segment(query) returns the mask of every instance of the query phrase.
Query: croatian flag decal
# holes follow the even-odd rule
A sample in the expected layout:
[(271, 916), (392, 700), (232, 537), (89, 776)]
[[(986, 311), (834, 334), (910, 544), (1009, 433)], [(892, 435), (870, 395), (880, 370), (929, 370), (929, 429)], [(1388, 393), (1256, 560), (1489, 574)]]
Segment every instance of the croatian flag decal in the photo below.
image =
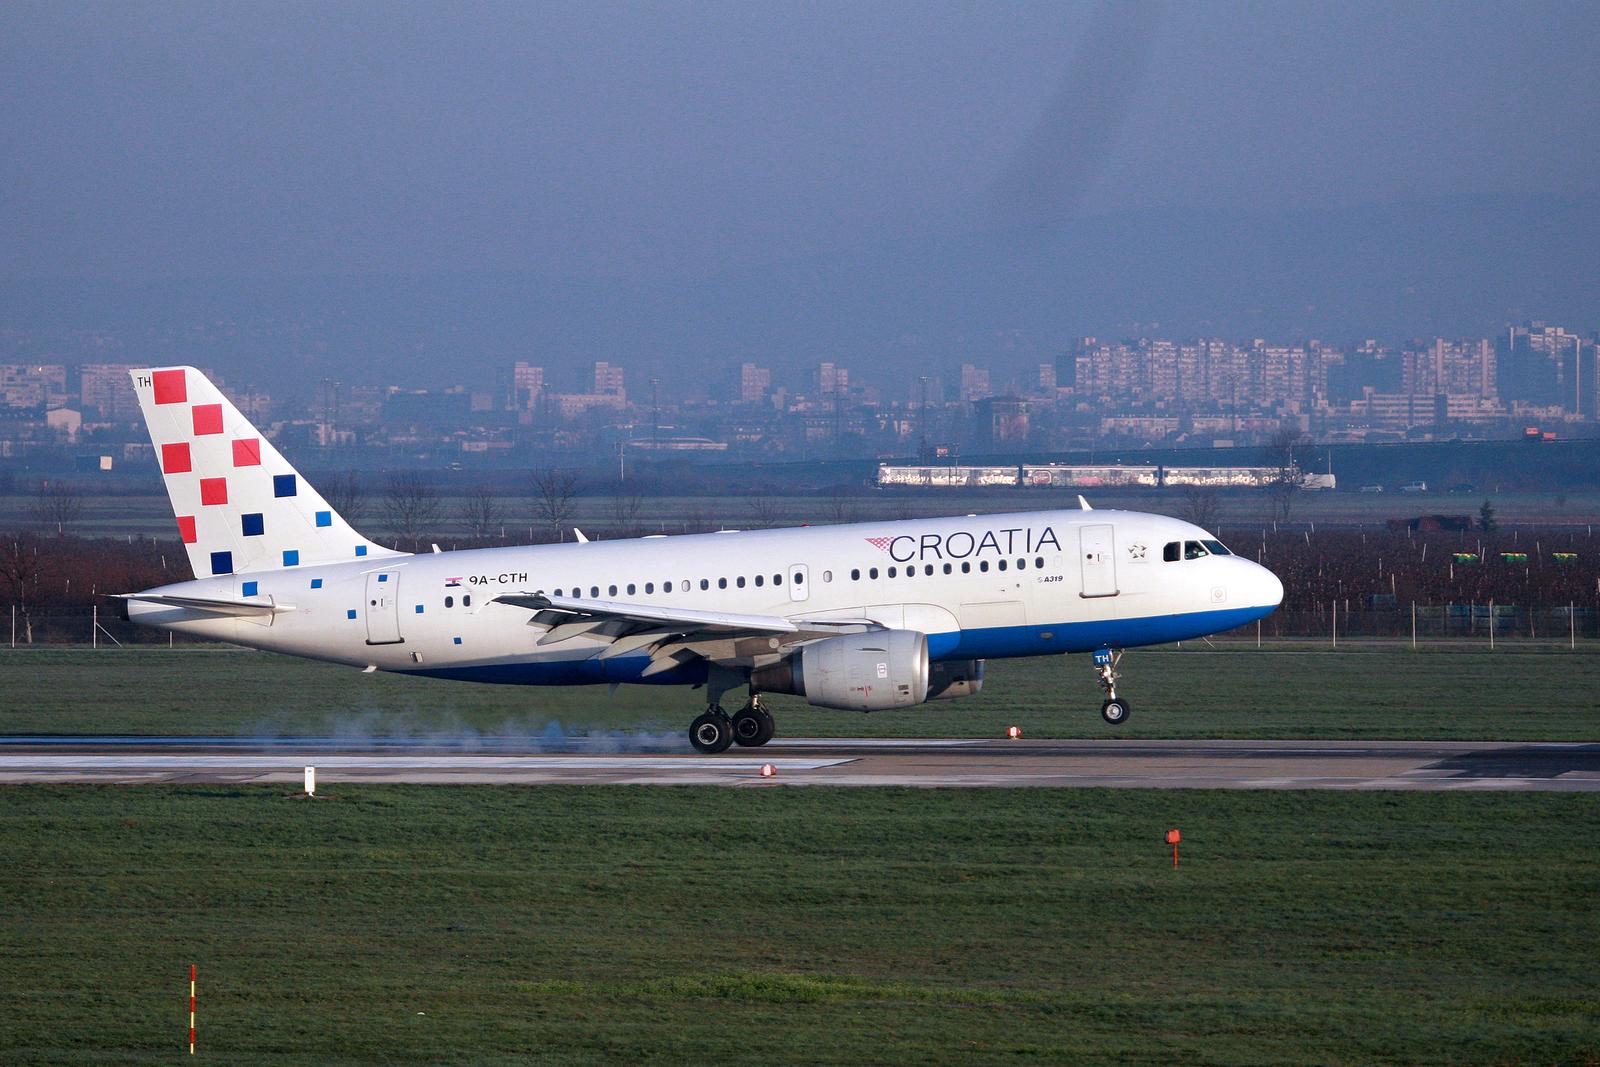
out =
[(445, 588), (460, 588), (462, 579), (459, 577), (455, 577), (445, 579)]
[(870, 537), (865, 539), (869, 543), (881, 550), (886, 551), (894, 538), (889, 537)]

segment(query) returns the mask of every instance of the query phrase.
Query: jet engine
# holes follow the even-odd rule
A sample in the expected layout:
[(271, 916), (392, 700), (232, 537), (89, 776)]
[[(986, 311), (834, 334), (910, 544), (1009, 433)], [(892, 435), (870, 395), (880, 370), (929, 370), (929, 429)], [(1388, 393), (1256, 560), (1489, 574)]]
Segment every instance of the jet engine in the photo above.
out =
[(934, 662), (930, 666), (928, 700), (951, 699), (978, 694), (984, 685), (985, 660), (975, 660)]
[(900, 708), (921, 704), (928, 698), (930, 667), (926, 634), (908, 630), (880, 630), (837, 636), (802, 646), (783, 661), (754, 671), (753, 687), (759, 691), (800, 695), (814, 706), (866, 711)]

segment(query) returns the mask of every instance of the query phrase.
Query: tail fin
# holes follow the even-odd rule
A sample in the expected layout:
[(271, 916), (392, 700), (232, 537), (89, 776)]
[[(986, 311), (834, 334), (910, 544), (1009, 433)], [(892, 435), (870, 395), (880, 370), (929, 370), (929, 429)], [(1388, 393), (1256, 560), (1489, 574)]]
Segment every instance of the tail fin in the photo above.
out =
[(371, 542), (352, 529), (203, 374), (191, 366), (136, 370), (131, 375), (195, 577), (251, 572), (400, 554)]

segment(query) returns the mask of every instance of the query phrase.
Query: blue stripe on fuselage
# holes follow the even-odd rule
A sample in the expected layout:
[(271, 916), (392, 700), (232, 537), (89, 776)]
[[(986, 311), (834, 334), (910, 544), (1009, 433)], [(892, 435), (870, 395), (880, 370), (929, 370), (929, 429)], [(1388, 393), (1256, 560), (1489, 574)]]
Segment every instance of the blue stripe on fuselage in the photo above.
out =
[[(976, 629), (928, 635), (930, 657), (935, 660), (1024, 657), (1170, 643), (1234, 629), (1270, 614), (1273, 607), (1250, 607), (1128, 619)], [(651, 661), (643, 654), (600, 660), (592, 655), (584, 659), (543, 658), (536, 660), (427, 668), (397, 672), (419, 676), (502, 684), (541, 685), (580, 685), (618, 682), (669, 685), (700, 685), (706, 680), (706, 664), (700, 660), (645, 678), (640, 676)]]

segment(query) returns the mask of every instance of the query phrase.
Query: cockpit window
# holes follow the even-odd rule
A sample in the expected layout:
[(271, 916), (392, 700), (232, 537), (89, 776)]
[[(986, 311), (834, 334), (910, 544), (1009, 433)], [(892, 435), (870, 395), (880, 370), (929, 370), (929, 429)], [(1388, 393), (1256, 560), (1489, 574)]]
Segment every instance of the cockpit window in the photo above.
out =
[(1212, 554), (1221, 556), (1230, 555), (1231, 553), (1219, 540), (1209, 539), (1201, 542)]
[(1172, 562), (1179, 561), (1181, 557), (1181, 544), (1178, 542), (1171, 542), (1164, 545), (1163, 556), (1164, 562)]
[(1201, 558), (1209, 554), (1204, 546), (1199, 541), (1188, 541), (1184, 543), (1184, 559), (1191, 560)]

